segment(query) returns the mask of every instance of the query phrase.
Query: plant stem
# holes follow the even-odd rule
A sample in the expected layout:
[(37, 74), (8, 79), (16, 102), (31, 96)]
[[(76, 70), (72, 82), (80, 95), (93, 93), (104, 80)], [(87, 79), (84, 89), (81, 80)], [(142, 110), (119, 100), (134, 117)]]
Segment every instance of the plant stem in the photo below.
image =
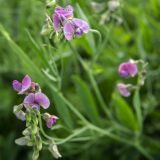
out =
[(39, 124), (40, 130), (43, 136), (49, 140), (51, 140), (54, 144), (54, 142), (53, 138), (47, 135), (43, 129), (41, 116), (39, 111), (37, 112)]
[(56, 143), (57, 145), (65, 143), (73, 138), (78, 135), (79, 135), (84, 132), (88, 129), (88, 127), (84, 127), (80, 129), (76, 132), (75, 132), (67, 137), (61, 141)]

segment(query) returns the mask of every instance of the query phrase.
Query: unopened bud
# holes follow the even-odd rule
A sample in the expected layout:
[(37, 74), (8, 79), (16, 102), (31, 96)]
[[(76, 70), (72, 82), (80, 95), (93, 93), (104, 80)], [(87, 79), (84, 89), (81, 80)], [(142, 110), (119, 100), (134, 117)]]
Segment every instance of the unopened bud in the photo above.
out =
[(15, 142), (18, 146), (19, 145), (23, 146), (28, 144), (28, 139), (26, 137), (22, 137), (17, 139), (16, 138)]
[(110, 11), (114, 11), (118, 9), (120, 5), (120, 4), (119, 0), (111, 0), (108, 2), (108, 6)]
[(52, 153), (53, 157), (57, 159), (62, 157), (58, 150), (57, 146), (53, 144), (51, 144), (48, 149), (50, 149), (48, 150)]
[(50, 0), (52, 1), (48, 1), (46, 7), (47, 8), (48, 8), (52, 7), (56, 5), (56, 0)]

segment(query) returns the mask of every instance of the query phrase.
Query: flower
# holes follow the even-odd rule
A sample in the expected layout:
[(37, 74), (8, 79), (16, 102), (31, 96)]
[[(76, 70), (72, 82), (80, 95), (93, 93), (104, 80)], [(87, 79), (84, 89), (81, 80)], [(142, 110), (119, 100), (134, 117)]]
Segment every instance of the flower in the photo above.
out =
[(121, 95), (125, 97), (129, 97), (131, 94), (130, 89), (131, 91), (131, 87), (132, 85), (131, 84), (127, 84), (127, 85), (122, 83), (118, 83), (120, 84), (117, 84), (117, 87)]
[(130, 61), (120, 64), (119, 69), (119, 73), (122, 77), (127, 78), (131, 76), (132, 77), (133, 77), (137, 75), (138, 71), (137, 65), (134, 60), (128, 60)]
[(90, 28), (88, 24), (88, 23), (83, 20), (77, 18), (73, 18), (73, 7), (69, 5), (65, 8), (63, 8), (59, 6), (57, 6), (53, 14), (52, 18), (54, 26), (56, 32), (60, 32), (62, 27), (63, 29), (64, 35), (67, 40), (72, 40), (74, 36), (81, 37), (82, 34), (84, 33), (88, 33)]
[(19, 80), (14, 80), (12, 83), (13, 89), (19, 93), (17, 94), (24, 94), (29, 88), (30, 90), (31, 85), (32, 81), (31, 83), (31, 78), (27, 75), (23, 78), (22, 82), (17, 81)]
[(56, 32), (60, 32), (61, 31), (61, 27), (62, 27), (64, 22), (68, 19), (73, 18), (73, 7), (69, 5), (65, 8), (63, 8), (59, 6), (56, 7), (54, 12), (52, 18), (54, 25), (54, 29), (55, 27)]
[(50, 128), (55, 124), (58, 118), (57, 116), (48, 114), (49, 113), (45, 113), (44, 116), (44, 118), (46, 122), (47, 127)]
[(50, 106), (50, 102), (47, 96), (44, 94), (40, 92), (36, 92), (38, 93), (31, 93), (27, 96), (25, 98), (23, 102), (23, 103), (26, 108), (31, 107), (37, 109), (41, 108), (40, 107), (40, 106), (45, 109), (46, 109)]
[(65, 23), (64, 27), (63, 31), (64, 29), (64, 35), (66, 39), (70, 41), (71, 40), (72, 40), (74, 36), (81, 37), (83, 33), (88, 33), (90, 28), (88, 24), (88, 23), (83, 20), (76, 18), (71, 19), (73, 20), (69, 20)]

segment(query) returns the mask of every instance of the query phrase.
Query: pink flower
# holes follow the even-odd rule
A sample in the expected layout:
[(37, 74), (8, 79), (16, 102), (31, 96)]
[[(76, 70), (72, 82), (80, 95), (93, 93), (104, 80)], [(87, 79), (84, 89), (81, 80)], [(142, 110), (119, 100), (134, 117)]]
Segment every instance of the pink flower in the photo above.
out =
[(81, 19), (75, 18), (71, 19), (73, 20), (69, 20), (65, 23), (64, 27), (63, 31), (64, 29), (64, 34), (65, 38), (69, 41), (73, 39), (75, 37), (73, 36), (81, 37), (84, 33), (88, 33), (90, 29), (89, 24), (85, 21)]
[(46, 109), (50, 106), (50, 102), (47, 96), (44, 94), (40, 92), (36, 93), (31, 93), (27, 96), (25, 98), (23, 102), (23, 103), (26, 108), (30, 107), (38, 109), (40, 109), (40, 106), (45, 109)]
[(52, 18), (53, 20), (54, 27), (56, 32), (61, 32), (62, 27), (63, 29), (64, 35), (67, 40), (69, 41), (73, 39), (75, 37), (73, 36), (81, 37), (83, 33), (88, 33), (90, 29), (90, 28), (87, 22), (81, 19), (75, 18), (73, 18), (73, 8), (72, 6), (68, 6), (65, 8), (61, 8), (63, 7), (57, 6), (55, 10)]
[(19, 93), (17, 94), (23, 94), (28, 90), (30, 89), (31, 85), (32, 82), (30, 77), (27, 75), (23, 78), (22, 82), (17, 81), (19, 80), (14, 80), (12, 83), (13, 89)]
[(49, 113), (45, 113), (44, 116), (44, 118), (46, 122), (47, 127), (50, 128), (57, 122), (58, 118), (57, 116), (48, 114)]
[(125, 97), (129, 97), (131, 94), (130, 89), (131, 91), (131, 86), (133, 85), (129, 84), (126, 84), (128, 85), (121, 83), (120, 82), (117, 86), (118, 89), (121, 95)]
[(120, 64), (119, 69), (119, 73), (122, 77), (126, 78), (131, 77), (133, 77), (137, 75), (138, 71), (137, 65), (134, 60), (128, 60), (130, 61)]
[(68, 19), (73, 17), (73, 7), (69, 5), (65, 8), (63, 8), (59, 6), (56, 7), (52, 17), (55, 30), (57, 31), (55, 32), (60, 32), (61, 30), (61, 28), (64, 22)]

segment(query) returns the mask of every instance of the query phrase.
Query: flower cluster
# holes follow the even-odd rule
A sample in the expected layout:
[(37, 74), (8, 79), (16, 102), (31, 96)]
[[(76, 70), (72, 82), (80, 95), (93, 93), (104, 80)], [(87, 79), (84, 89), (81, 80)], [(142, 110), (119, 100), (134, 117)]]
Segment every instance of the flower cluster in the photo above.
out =
[(69, 5), (65, 8), (63, 8), (59, 6), (56, 7), (52, 17), (53, 22), (55, 30), (58, 33), (63, 32), (64, 35), (66, 39), (70, 41), (71, 40), (76, 36), (77, 37), (81, 37), (84, 33), (88, 33), (90, 29), (90, 28), (87, 22), (81, 19), (75, 18), (74, 17), (73, 12), (74, 10), (72, 6)]
[(32, 159), (36, 160), (37, 158), (38, 160), (39, 152), (42, 148), (42, 144), (43, 140), (41, 135), (43, 135), (46, 139), (47, 137), (49, 147), (49, 151), (54, 152), (51, 154), (55, 155), (59, 156), (56, 158), (61, 157), (61, 156), (57, 149), (55, 150), (50, 150), (52, 144), (56, 147), (53, 148), (58, 148), (55, 146), (54, 142), (50, 136), (49, 140), (45, 133), (42, 126), (42, 118), (44, 119), (48, 128), (52, 128), (52, 127), (56, 122), (58, 118), (57, 116), (53, 115), (51, 115), (48, 113), (41, 114), (40, 110), (41, 106), (43, 109), (47, 109), (50, 105), (50, 101), (48, 97), (43, 93), (42, 94), (41, 89), (38, 83), (32, 82), (31, 78), (27, 75), (22, 79), (21, 83), (17, 80), (12, 81), (12, 86), (15, 91), (20, 95), (25, 95), (23, 102), (19, 105), (14, 106), (14, 107), (13, 111), (17, 118), (21, 120), (26, 122), (26, 129), (22, 132), (23, 136), (24, 137), (19, 138), (15, 141), (18, 145), (22, 145), (33, 146), (34, 150), (34, 151), (32, 158)]
[[(145, 72), (146, 63), (143, 62), (145, 61), (139, 60), (135, 61), (131, 59), (127, 62), (123, 63), (119, 65), (119, 67), (118, 72), (119, 70), (119, 75), (124, 78), (132, 78), (136, 76), (137, 74), (138, 76), (138, 80), (136, 85), (131, 84), (127, 84), (119, 83), (117, 86), (118, 89), (121, 95), (125, 97), (129, 97), (131, 95), (131, 91), (137, 88), (138, 87), (142, 86), (144, 83), (145, 78), (145, 74), (146, 70)], [(138, 68), (138, 64), (141, 64), (141, 68), (139, 71)]]
[[(131, 59), (127, 62), (123, 63), (119, 65), (119, 70), (118, 68), (119, 74), (120, 76), (124, 78), (127, 78), (134, 77), (138, 74), (138, 70), (137, 63), (133, 60)], [(117, 86), (118, 89), (121, 95), (125, 97), (129, 97), (131, 94), (132, 88), (133, 90), (133, 85), (131, 84), (127, 84), (119, 83)]]

